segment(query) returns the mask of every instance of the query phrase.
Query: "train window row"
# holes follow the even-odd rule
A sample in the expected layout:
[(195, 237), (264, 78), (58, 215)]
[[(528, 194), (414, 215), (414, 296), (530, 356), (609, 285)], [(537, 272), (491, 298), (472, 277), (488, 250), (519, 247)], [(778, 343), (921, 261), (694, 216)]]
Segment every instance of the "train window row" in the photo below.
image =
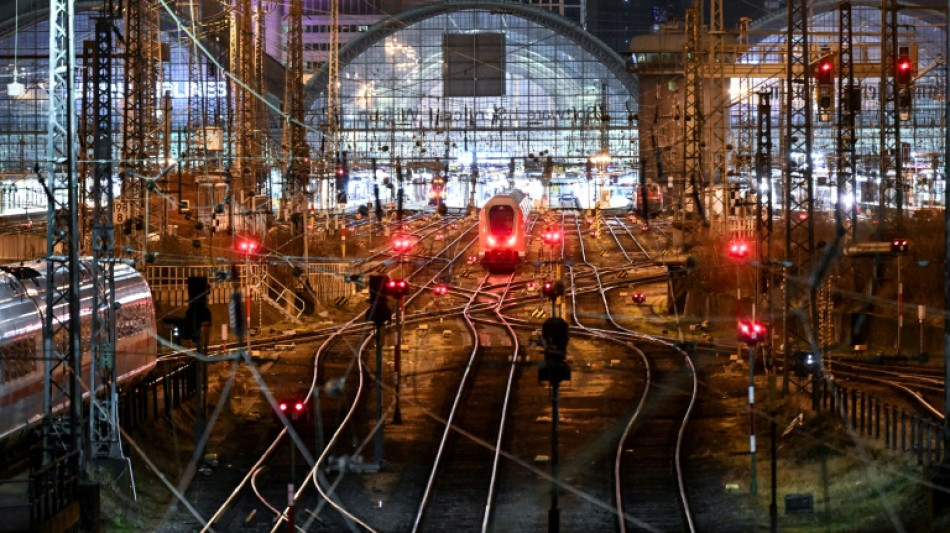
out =
[(7, 383), (37, 371), (37, 358), (38, 341), (35, 335), (10, 342), (0, 347), (0, 382)]

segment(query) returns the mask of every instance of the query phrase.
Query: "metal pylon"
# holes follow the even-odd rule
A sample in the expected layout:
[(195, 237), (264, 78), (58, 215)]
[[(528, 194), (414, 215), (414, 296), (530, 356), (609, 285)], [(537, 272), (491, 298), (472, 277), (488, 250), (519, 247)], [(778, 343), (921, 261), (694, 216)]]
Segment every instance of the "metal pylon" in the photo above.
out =
[(95, 25), (95, 45), (93, 77), (94, 147), (94, 158), (92, 192), (94, 204), (91, 223), (93, 306), (92, 320), (90, 386), (93, 400), (89, 402), (89, 421), (90, 458), (123, 458), (119, 425), (116, 379), (116, 339), (115, 322), (116, 310), (114, 272), (115, 260), (112, 175), (112, 115), (110, 94), (114, 27), (112, 18), (98, 18)]
[(898, 90), (896, 76), (896, 67), (898, 39), (898, 0), (882, 0), (881, 17), (881, 66), (880, 89), (881, 108), (880, 119), (880, 143), (879, 166), (881, 189), (879, 193), (879, 234), (885, 230), (886, 210), (890, 205), (896, 207), (896, 220), (898, 225), (902, 224), (903, 210), (903, 195), (902, 156), (900, 130), (901, 126), (900, 111), (898, 107)]
[(684, 105), (684, 160), (683, 173), (684, 185), (681, 192), (680, 201), (682, 206), (681, 213), (689, 213), (698, 215), (700, 219), (705, 220), (703, 166), (703, 151), (701, 146), (704, 120), (703, 105), (702, 76), (703, 58), (700, 33), (701, 25), (701, 16), (695, 7), (686, 10), (686, 43), (684, 51), (685, 98)]
[(812, 170), (813, 108), (812, 77), (809, 53), (809, 0), (789, 0), (787, 14), (787, 73), (785, 101), (785, 155), (783, 212), (785, 219), (786, 260), (792, 264), (786, 284), (785, 314), (789, 321), (784, 344), (785, 368), (790, 368), (790, 355), (794, 346), (812, 346), (817, 316), (813, 287), (808, 282), (814, 248), (814, 208)]
[[(857, 206), (858, 202), (856, 184), (856, 105), (859, 101), (855, 94), (858, 89), (855, 85), (853, 62), (852, 6), (850, 0), (839, 2), (838, 94), (837, 119), (838, 133), (836, 137), (837, 163), (837, 182), (836, 223), (842, 233), (852, 240), (856, 237)], [(844, 199), (850, 195), (852, 199), (850, 207), (845, 205)]]
[(48, 171), (46, 186), (48, 196), (46, 269), (46, 304), (43, 323), (44, 399), (43, 449), (44, 463), (64, 454), (81, 450), (81, 340), (78, 245), (78, 192), (75, 95), (74, 2), (70, 0), (52, 0), (50, 6), (49, 55), (49, 109), (47, 145)]
[(304, 125), (305, 113), (303, 86), (302, 0), (291, 0), (288, 20), (287, 37), (287, 67), (285, 81), (285, 99), (283, 112), (287, 115), (284, 132), (284, 147), (290, 167), (286, 185), (291, 213), (298, 213), (304, 218), (300, 227), (306, 227), (306, 218), (308, 214), (307, 189), (310, 171), (309, 147), (306, 141), (306, 130)]

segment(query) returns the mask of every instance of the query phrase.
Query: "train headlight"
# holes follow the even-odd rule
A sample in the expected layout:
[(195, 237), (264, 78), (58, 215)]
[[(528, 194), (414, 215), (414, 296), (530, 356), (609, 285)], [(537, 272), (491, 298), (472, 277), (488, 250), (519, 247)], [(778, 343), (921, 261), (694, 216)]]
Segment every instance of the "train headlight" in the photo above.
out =
[(490, 247), (494, 247), (497, 245), (497, 241), (494, 236), (490, 235), (489, 235), (487, 240), (488, 244)]
[(510, 236), (507, 242), (507, 245), (512, 247), (516, 244), (516, 240), (517, 240), (515, 235), (511, 235), (513, 236)]

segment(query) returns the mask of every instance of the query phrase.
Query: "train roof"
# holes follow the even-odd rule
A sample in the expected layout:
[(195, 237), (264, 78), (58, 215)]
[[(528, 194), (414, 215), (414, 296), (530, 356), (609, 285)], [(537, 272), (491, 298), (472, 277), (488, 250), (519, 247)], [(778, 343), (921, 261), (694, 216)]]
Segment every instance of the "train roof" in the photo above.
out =
[(513, 199), (515, 203), (520, 205), (524, 200), (528, 196), (519, 189), (507, 189), (491, 197), (486, 203), (486, 204), (490, 203), (497, 198), (509, 198)]

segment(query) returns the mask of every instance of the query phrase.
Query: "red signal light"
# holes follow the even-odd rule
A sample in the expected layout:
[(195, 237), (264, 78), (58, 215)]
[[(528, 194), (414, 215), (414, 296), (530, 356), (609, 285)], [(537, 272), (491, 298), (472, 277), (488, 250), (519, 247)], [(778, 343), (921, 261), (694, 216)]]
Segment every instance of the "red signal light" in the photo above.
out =
[(408, 236), (403, 235), (399, 235), (394, 238), (393, 243), (393, 249), (399, 254), (404, 254), (410, 251), (413, 245), (412, 239)]
[(448, 292), (448, 287), (444, 284), (437, 284), (433, 289), (434, 294), (440, 296), (445, 296)]
[(285, 402), (281, 402), (278, 406), (281, 412), (286, 412), (288, 408), (288, 404)]
[(633, 293), (632, 298), (633, 302), (639, 305), (644, 303), (646, 298), (644, 293), (642, 292), (637, 292)]
[(815, 77), (818, 85), (832, 85), (833, 81), (835, 66), (833, 58), (826, 56), (819, 60), (819, 62), (815, 71)]
[(304, 408), (304, 403), (297, 401), (294, 406), (295, 411), (299, 412), (303, 410)]
[(387, 292), (391, 295), (398, 298), (403, 296), (407, 293), (408, 287), (408, 283), (403, 279), (390, 279), (387, 284)]
[(257, 252), (259, 246), (257, 242), (250, 240), (245, 239), (238, 242), (237, 247), (238, 251), (246, 255), (253, 254)]
[(546, 228), (542, 233), (542, 239), (546, 244), (552, 245), (560, 242), (561, 238), (561, 233), (559, 229), (555, 228)]
[(742, 240), (735, 240), (730, 243), (729, 248), (729, 254), (732, 258), (740, 259), (747, 257), (749, 253), (749, 245), (746, 241)]
[(766, 327), (761, 323), (753, 321), (738, 321), (738, 337), (741, 342), (748, 344), (755, 344), (764, 340), (766, 333)]

